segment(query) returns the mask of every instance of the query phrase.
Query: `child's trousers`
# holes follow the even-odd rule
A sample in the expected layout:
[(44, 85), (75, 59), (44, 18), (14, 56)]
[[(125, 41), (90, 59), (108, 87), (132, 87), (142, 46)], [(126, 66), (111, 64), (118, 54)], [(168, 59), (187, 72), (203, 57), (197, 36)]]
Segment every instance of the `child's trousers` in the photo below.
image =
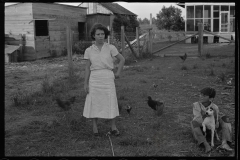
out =
[[(231, 123), (228, 123), (224, 121), (224, 115), (223, 117), (219, 119), (219, 127), (217, 128), (217, 132), (221, 131), (222, 133), (222, 137), (221, 135), (222, 140), (225, 140), (229, 142), (232, 142), (232, 134)], [(202, 126), (203, 125), (198, 123), (200, 122), (195, 121), (191, 121), (191, 127), (194, 139), (196, 140), (198, 145), (199, 145), (204, 142), (206, 141), (206, 139), (203, 133)]]

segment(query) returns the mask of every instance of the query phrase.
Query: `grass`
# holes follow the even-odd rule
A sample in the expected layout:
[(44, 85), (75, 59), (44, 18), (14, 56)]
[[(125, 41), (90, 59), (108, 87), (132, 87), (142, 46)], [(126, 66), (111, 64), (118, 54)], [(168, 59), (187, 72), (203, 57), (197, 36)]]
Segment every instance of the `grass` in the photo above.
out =
[[(234, 90), (228, 90), (229, 95), (221, 95), (221, 92), (227, 92), (223, 89), (226, 85), (224, 81), (215, 84), (215, 79), (223, 73), (226, 78), (229, 74), (234, 74), (234, 57), (226, 56), (231, 49), (221, 47), (222, 56), (217, 47), (211, 51), (212, 58), (203, 60), (199, 58), (187, 59), (183, 65), (179, 57), (154, 57), (151, 61), (148, 59), (142, 59), (137, 62), (129, 62), (128, 67), (124, 69), (120, 78), (115, 81), (118, 100), (118, 102), (124, 105), (128, 104), (133, 108), (129, 116), (123, 108), (117, 120), (117, 126), (121, 133), (120, 137), (111, 137), (115, 156), (169, 156), (186, 157), (209, 156), (209, 154), (205, 154), (202, 149), (198, 148), (192, 137), (189, 123), (192, 119), (192, 103), (198, 100), (198, 91), (204, 87), (209, 86), (213, 87), (217, 90), (217, 95), (214, 101), (219, 107), (221, 112), (228, 115), (232, 124), (235, 122), (235, 105), (227, 105), (234, 102), (235, 95)], [(109, 140), (105, 135), (110, 130), (110, 121), (105, 119), (99, 119), (98, 125), (101, 138), (95, 138), (92, 134), (92, 124), (91, 119), (84, 118), (82, 114), (86, 96), (83, 90), (84, 70), (84, 64), (80, 61), (75, 63), (73, 77), (68, 77), (67, 59), (57, 59), (48, 63), (46, 60), (29, 63), (14, 64), (5, 66), (5, 92), (5, 156), (112, 156)], [(146, 101), (148, 94), (154, 99), (165, 102), (165, 108), (164, 113), (161, 117), (157, 117), (151, 109), (147, 105)], [(69, 112), (62, 111), (56, 104), (54, 99), (57, 95), (64, 100), (76, 95), (76, 100)], [(231, 153), (218, 152), (215, 147), (210, 156), (228, 157)], [(210, 76), (210, 68), (215, 73)], [(153, 83), (157, 84), (158, 88), (153, 88)], [(184, 65), (188, 70), (181, 69)], [(17, 101), (11, 101), (14, 96)], [(27, 68), (21, 67), (28, 64)], [(215, 65), (211, 66), (214, 61)], [(223, 62), (226, 66), (222, 66)], [(14, 78), (17, 74), (18, 78)], [(55, 66), (51, 68), (48, 66)], [(39, 88), (35, 90), (32, 88)]]

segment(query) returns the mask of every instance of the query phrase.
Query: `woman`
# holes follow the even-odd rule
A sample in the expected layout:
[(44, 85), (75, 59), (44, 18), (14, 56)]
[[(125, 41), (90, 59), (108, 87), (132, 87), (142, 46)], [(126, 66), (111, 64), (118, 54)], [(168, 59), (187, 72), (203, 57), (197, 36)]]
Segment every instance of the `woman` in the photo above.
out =
[[(85, 71), (84, 89), (87, 94), (83, 114), (84, 117), (88, 118), (92, 118), (93, 126), (93, 132), (95, 136), (99, 136), (97, 125), (97, 118), (111, 119), (111, 131), (108, 133), (118, 136), (119, 132), (116, 126), (115, 121), (116, 116), (119, 116), (118, 104), (117, 99), (115, 85), (114, 80), (119, 78), (125, 61), (124, 57), (117, 51), (116, 47), (112, 45), (105, 42), (110, 33), (106, 27), (101, 24), (95, 24), (91, 30), (91, 38), (95, 41), (93, 45), (86, 49), (84, 55), (84, 59), (87, 59)], [(118, 69), (115, 75), (112, 70), (114, 70), (113, 57), (116, 57), (120, 61)]]

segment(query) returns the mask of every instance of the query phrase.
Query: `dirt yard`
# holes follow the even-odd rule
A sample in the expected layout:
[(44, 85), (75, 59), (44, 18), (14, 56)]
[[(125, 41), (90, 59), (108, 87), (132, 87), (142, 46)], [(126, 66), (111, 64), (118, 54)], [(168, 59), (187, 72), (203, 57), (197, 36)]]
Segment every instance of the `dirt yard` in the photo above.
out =
[[(230, 147), (235, 148), (235, 62), (234, 51), (235, 45), (218, 44), (204, 45), (204, 55), (201, 57), (194, 57), (197, 53), (197, 45), (185, 44), (180, 44), (169, 48), (155, 55), (165, 55), (176, 54), (183, 55), (185, 52), (190, 55), (184, 63), (178, 56), (158, 56), (151, 58), (139, 60), (125, 66), (120, 79), (115, 80), (118, 99), (119, 103), (124, 105), (129, 104), (133, 108), (129, 116), (124, 108), (117, 119), (117, 126), (121, 134), (119, 137), (111, 137), (111, 139), (115, 156), (157, 156), (180, 157), (223, 157), (234, 156), (234, 152), (229, 152), (215, 148), (221, 143), (215, 140), (215, 146), (210, 154), (205, 154), (202, 148), (197, 147), (196, 143), (193, 139), (189, 124), (193, 117), (192, 112), (192, 103), (198, 100), (199, 90), (205, 87), (210, 86), (216, 89), (217, 95), (214, 101), (220, 108), (221, 115), (225, 114), (229, 116), (233, 129), (233, 142)], [(86, 95), (83, 91), (84, 65), (84, 61), (80, 59), (74, 61), (74, 76), (69, 79), (68, 72), (68, 62), (67, 57), (59, 57), (61, 58), (39, 60), (32, 62), (28, 62), (5, 64), (5, 156), (112, 156), (111, 146), (108, 137), (104, 135), (110, 130), (110, 121), (101, 119), (98, 124), (99, 131), (102, 136), (96, 139), (92, 134), (92, 129), (91, 120), (82, 117), (83, 109)], [(158, 118), (151, 108), (149, 108), (146, 101), (149, 94), (153, 99), (165, 102), (165, 107), (164, 114)], [(70, 111), (66, 112), (62, 111), (57, 105), (55, 101), (56, 96), (66, 99), (76, 95), (76, 100)], [(169, 44), (154, 44), (154, 51)], [(153, 87), (154, 83), (158, 85), (157, 89)]]

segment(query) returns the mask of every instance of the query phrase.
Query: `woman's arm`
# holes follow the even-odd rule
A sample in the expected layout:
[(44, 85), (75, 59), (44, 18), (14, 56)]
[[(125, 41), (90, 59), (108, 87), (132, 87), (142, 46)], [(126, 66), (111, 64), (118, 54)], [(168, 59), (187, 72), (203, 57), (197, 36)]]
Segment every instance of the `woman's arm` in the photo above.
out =
[(89, 83), (90, 71), (90, 67), (91, 63), (89, 59), (88, 59), (86, 63), (85, 70), (85, 76), (84, 85), (84, 89), (87, 94), (89, 93)]
[(125, 58), (120, 54), (117, 54), (115, 57), (120, 61), (118, 65), (118, 69), (116, 73), (115, 74), (115, 78), (119, 78), (120, 75), (123, 68), (125, 62)]

